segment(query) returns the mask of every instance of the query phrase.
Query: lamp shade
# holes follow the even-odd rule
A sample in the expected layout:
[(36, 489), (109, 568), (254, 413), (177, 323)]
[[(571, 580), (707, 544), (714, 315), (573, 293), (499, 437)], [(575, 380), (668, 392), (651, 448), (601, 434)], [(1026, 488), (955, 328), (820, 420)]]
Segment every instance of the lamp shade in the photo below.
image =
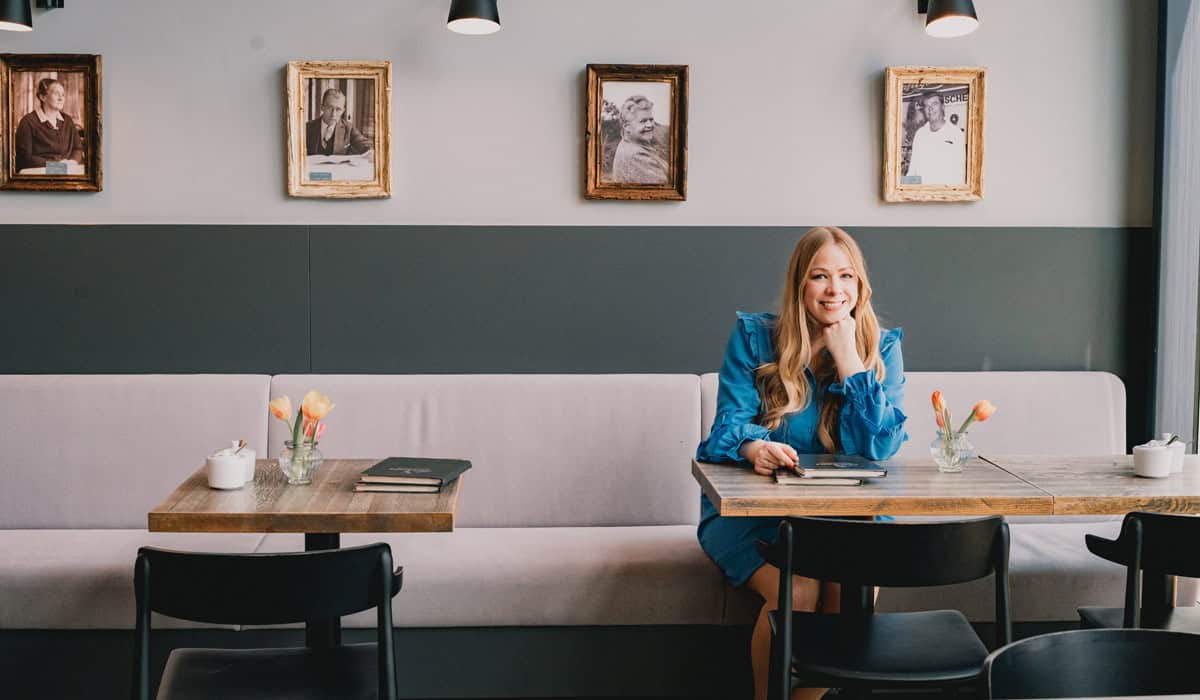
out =
[(0, 30), (15, 31), (32, 31), (32, 14), (29, 0), (0, 0)]
[(978, 18), (972, 0), (929, 0), (926, 22), (926, 32), (931, 36), (941, 38), (950, 38), (962, 36), (972, 32), (979, 26)]
[(496, 0), (452, 0), (447, 24), (447, 28), (457, 33), (477, 35), (490, 34), (500, 30), (500, 22)]

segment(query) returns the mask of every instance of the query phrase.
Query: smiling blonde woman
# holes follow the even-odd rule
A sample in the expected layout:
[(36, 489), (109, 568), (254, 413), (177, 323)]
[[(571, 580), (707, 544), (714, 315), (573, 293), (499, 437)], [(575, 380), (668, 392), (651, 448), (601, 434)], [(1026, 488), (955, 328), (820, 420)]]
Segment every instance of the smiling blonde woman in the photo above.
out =
[[(710, 436), (697, 447), (698, 461), (739, 463), (763, 475), (795, 466), (799, 454), (842, 453), (878, 460), (893, 457), (904, 440), (902, 330), (881, 330), (871, 304), (872, 291), (861, 249), (849, 234), (836, 226), (811, 228), (797, 243), (788, 266), (779, 315), (738, 313), (721, 368), (716, 414)], [(767, 615), (777, 602), (779, 571), (759, 557), (755, 544), (758, 538), (773, 543), (780, 518), (719, 516), (710, 501), (703, 495), (698, 535), (701, 546), (735, 586), (745, 586), (765, 598), (753, 632), (751, 650), (756, 700), (766, 699), (770, 631)], [(837, 611), (840, 592), (836, 584), (795, 576), (792, 583), (796, 611)], [(792, 698), (818, 698), (825, 689), (796, 689)]]

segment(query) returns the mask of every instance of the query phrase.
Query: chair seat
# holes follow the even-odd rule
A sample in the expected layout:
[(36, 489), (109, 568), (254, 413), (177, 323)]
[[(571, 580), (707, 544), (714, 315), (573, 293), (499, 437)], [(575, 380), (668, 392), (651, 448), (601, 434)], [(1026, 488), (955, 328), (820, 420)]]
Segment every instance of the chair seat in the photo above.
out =
[[(978, 676), (988, 651), (965, 617), (957, 611), (942, 610), (905, 613), (877, 613), (858, 620), (849, 620), (835, 614), (793, 613), (793, 654), (794, 666), (802, 678), (832, 681), (831, 685), (862, 683), (897, 686), (953, 683), (970, 681)], [(777, 613), (772, 612), (771, 623), (775, 627)]]
[[(1142, 615), (1141, 628), (1155, 629), (1200, 634), (1200, 607), (1176, 607), (1168, 609), (1164, 617), (1158, 618)], [(1078, 609), (1083, 628), (1123, 628), (1124, 612), (1123, 608), (1082, 607)]]
[(294, 700), (378, 698), (378, 680), (377, 647), (373, 644), (359, 644), (321, 650), (302, 648), (256, 649), (176, 649), (168, 658), (157, 697), (161, 700), (210, 700), (217, 697), (223, 700), (259, 699), (269, 697), (287, 698)]

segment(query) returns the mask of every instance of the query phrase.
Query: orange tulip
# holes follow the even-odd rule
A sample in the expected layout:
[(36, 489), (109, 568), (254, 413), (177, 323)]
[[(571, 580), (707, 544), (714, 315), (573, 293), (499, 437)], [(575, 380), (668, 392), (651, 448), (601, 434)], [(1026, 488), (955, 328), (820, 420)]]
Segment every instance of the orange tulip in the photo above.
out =
[(318, 422), (324, 419), (334, 406), (329, 398), (321, 394), (314, 390), (311, 390), (305, 394), (303, 399), (301, 409), (305, 418), (309, 421)]
[(973, 412), (975, 419), (981, 422), (986, 420), (992, 416), (996, 410), (996, 407), (987, 400), (984, 400), (977, 403), (974, 407)]
[(935, 420), (938, 428), (943, 429), (945, 428), (945, 421), (941, 413), (935, 413)]
[(946, 409), (946, 404), (940, 391), (934, 391), (931, 398), (934, 411), (940, 414), (942, 412)]
[(272, 415), (285, 423), (289, 423), (292, 415), (292, 409), (289, 397), (284, 396), (270, 401), (269, 404), (269, 410)]

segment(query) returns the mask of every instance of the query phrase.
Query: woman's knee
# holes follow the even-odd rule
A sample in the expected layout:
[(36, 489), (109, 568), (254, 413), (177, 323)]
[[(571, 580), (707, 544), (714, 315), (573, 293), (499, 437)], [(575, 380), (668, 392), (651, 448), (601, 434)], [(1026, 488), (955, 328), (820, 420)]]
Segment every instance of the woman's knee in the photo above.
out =
[[(777, 608), (779, 591), (779, 569), (769, 564), (763, 564), (750, 578), (747, 582), (747, 587), (759, 594), (764, 600), (764, 610), (773, 610)], [(816, 610), (821, 594), (821, 581), (801, 576), (792, 576), (793, 610), (811, 612)]]

